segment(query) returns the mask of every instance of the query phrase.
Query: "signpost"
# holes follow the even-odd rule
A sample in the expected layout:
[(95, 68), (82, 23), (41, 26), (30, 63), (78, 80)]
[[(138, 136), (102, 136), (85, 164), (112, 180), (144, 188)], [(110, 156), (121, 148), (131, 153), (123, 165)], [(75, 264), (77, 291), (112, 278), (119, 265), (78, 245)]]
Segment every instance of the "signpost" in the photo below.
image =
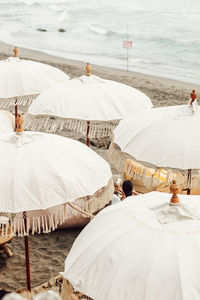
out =
[(129, 49), (132, 49), (132, 41), (129, 41), (128, 32), (128, 25), (127, 27), (127, 40), (124, 40), (123, 43), (123, 48), (127, 49), (127, 73), (129, 70)]

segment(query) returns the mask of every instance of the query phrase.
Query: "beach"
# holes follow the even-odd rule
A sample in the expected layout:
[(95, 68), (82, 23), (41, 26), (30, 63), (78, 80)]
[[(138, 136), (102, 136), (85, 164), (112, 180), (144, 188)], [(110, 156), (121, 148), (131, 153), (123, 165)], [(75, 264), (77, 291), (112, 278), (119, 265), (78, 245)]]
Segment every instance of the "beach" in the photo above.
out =
[[(129, 72), (122, 70), (100, 66), (92, 65), (92, 74), (99, 76), (103, 78), (113, 80), (127, 84), (147, 94), (151, 99), (155, 107), (173, 105), (186, 104), (192, 89), (196, 89), (198, 95), (200, 88), (198, 84), (187, 83), (165, 78), (147, 75), (140, 73)], [(55, 276), (64, 269), (64, 261), (75, 239), (81, 230), (81, 228), (58, 230), (49, 234), (45, 234), (30, 236), (30, 253), (32, 285), (34, 287), (48, 280), (48, 267), (53, 267)], [(24, 254), (24, 239), (16, 237), (10, 244), (10, 248), (14, 254), (11, 258), (7, 258), (4, 254), (0, 254), (0, 288), (12, 291), (26, 286)], [(86, 62), (69, 60), (65, 58), (58, 57), (41, 52), (23, 48), (19, 48), (19, 58), (30, 59), (40, 62), (49, 64), (62, 70), (72, 78), (85, 74), (85, 68)], [(13, 46), (0, 42), (0, 60), (1, 60), (13, 55)], [(92, 149), (106, 159), (107, 148), (103, 141), (95, 141)], [(80, 134), (70, 132), (62, 135), (71, 137), (83, 142), (86, 140)], [(117, 171), (113, 168), (112, 169), (114, 175)]]

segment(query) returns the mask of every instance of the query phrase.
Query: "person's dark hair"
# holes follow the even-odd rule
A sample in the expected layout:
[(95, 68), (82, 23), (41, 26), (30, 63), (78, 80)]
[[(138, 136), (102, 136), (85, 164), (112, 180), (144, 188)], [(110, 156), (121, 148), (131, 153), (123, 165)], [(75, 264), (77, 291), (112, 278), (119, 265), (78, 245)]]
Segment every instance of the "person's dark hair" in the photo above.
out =
[(122, 185), (122, 189), (126, 197), (131, 196), (132, 196), (133, 186), (132, 182), (130, 181), (132, 180), (125, 180)]
[(11, 293), (5, 290), (0, 289), (0, 299), (4, 299), (3, 298), (6, 294)]

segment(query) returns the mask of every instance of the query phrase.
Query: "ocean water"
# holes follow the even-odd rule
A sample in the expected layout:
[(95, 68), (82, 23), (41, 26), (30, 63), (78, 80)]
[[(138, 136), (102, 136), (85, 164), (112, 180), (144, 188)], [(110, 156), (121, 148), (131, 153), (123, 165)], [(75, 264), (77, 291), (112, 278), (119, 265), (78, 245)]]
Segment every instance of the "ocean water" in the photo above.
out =
[[(0, 40), (17, 45), (49, 52), (63, 57), (85, 61), (92, 63), (123, 69), (127, 69), (127, 50), (122, 48), (122, 42), (127, 39), (127, 26), (128, 28), (128, 40), (132, 40), (134, 46), (129, 51), (129, 70), (177, 79), (200, 84), (200, 0), (194, 0), (72, 0), (0, 0)], [(66, 32), (58, 32), (59, 28), (63, 28)], [(46, 32), (38, 31), (39, 27), (46, 30)]]

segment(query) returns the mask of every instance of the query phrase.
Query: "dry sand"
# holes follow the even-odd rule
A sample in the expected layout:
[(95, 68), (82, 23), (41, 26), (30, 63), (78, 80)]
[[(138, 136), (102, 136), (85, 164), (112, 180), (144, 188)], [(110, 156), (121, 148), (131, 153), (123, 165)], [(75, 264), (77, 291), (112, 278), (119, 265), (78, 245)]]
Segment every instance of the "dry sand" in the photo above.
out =
[[(110, 79), (125, 83), (142, 91), (150, 97), (155, 106), (162, 106), (183, 104), (187, 103), (191, 90), (196, 89), (199, 93), (200, 86), (194, 84), (181, 82), (174, 80), (130, 72), (94, 65), (92, 67), (92, 73), (107, 79)], [(64, 268), (64, 261), (74, 241), (81, 229), (66, 229), (64, 230), (59, 230), (47, 235), (43, 234), (40, 235), (30, 236), (30, 256), (31, 264), (32, 286), (36, 286), (48, 280), (48, 267), (52, 265), (55, 275)], [(0, 288), (12, 291), (26, 286), (25, 268), (24, 261), (24, 243), (23, 238), (16, 238), (11, 242), (10, 247), (15, 255), (9, 259), (4, 254), (0, 254)], [(22, 48), (19, 48), (19, 54), (20, 58), (32, 59), (41, 62), (47, 63), (60, 69), (67, 73), (72, 78), (84, 74), (85, 70), (85, 62), (74, 61), (59, 57), (57, 57), (43, 53)], [(13, 46), (0, 42), (0, 60), (12, 55)], [(102, 156), (106, 159), (106, 149), (103, 148), (91, 147)], [(78, 134), (70, 133), (70, 136), (81, 141), (86, 140)], [(113, 173), (117, 173), (115, 169), (112, 169)], [(69, 137), (69, 134), (64, 135)]]

